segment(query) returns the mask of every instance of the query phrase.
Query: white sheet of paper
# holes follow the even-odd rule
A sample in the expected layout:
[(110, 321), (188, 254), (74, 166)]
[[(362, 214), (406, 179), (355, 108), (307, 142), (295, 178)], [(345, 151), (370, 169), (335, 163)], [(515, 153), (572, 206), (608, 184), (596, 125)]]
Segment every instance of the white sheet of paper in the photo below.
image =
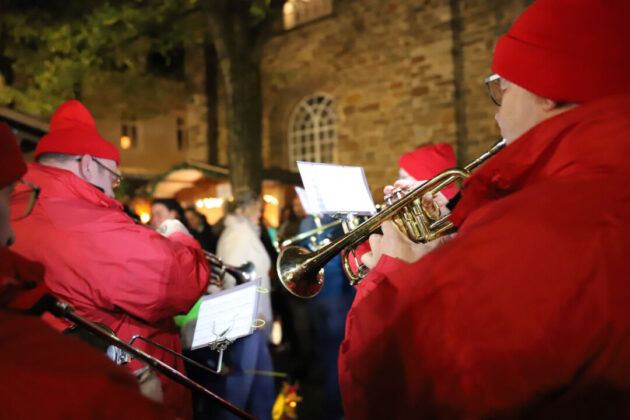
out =
[(361, 215), (371, 215), (377, 212), (362, 167), (306, 162), (297, 161), (297, 164), (310, 206), (319, 208), (319, 214), (351, 213)]
[[(258, 279), (220, 292), (203, 297), (200, 308), (191, 348), (195, 349), (206, 346), (218, 339), (227, 338), (232, 341), (238, 338), (251, 334), (253, 330), (253, 325), (257, 315), (259, 295), (260, 279)], [(231, 328), (225, 335), (220, 336), (227, 328)]]
[(300, 187), (294, 187), (295, 190), (306, 213), (309, 215), (321, 214), (321, 210), (315, 205), (311, 204), (305, 189)]

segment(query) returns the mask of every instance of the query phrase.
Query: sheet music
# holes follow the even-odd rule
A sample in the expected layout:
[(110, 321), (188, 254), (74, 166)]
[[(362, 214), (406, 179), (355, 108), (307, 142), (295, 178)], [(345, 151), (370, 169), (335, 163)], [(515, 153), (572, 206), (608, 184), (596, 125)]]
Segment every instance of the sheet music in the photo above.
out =
[(311, 203), (308, 197), (307, 193), (305, 189), (300, 187), (294, 187), (295, 190), (299, 198), (303, 208), (308, 215), (321, 214), (322, 210), (317, 205), (317, 203)]
[(319, 209), (320, 214), (348, 213), (369, 215), (377, 213), (362, 167), (305, 162), (298, 161), (297, 165), (305, 188), (309, 204)]
[[(255, 320), (257, 316), (260, 284), (262, 280), (258, 279), (223, 291), (203, 297), (200, 308), (191, 348), (195, 349), (206, 346), (210, 343), (225, 337), (231, 341), (252, 333)], [(227, 330), (229, 331), (222, 335)]]

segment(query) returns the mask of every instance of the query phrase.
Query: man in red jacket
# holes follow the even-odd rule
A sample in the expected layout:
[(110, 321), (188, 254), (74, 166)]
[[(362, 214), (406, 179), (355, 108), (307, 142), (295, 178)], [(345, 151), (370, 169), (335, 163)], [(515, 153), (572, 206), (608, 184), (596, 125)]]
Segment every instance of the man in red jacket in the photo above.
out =
[(627, 280), (630, 269), (630, 189), (627, 184), (630, 173), (630, 56), (628, 51), (630, 3), (610, 0), (537, 0), (497, 43), (492, 66), (500, 89), (491, 91), (499, 109), (495, 117), (509, 146), (477, 171), (464, 185), (462, 197), (450, 218), (460, 229), (454, 238), (442, 245), (412, 245), (389, 223), (383, 224), (383, 235), (370, 238), (373, 253), (363, 260), (374, 269), (360, 285), (347, 322), (346, 338), (340, 351), (340, 383), (348, 419), (471, 418), (629, 418), (630, 414), (630, 286)]
[[(42, 295), (44, 267), (39, 264), (25, 259), (7, 248), (15, 239), (9, 220), (9, 206), (12, 191), (27, 169), (15, 138), (6, 124), (0, 122), (0, 243), (0, 357), (0, 410), (2, 418), (91, 418), (95, 416), (114, 419), (131, 416), (142, 418), (171, 418), (162, 406), (151, 402), (141, 395), (136, 379), (129, 372), (113, 363), (102, 354), (74, 338), (65, 337), (37, 317), (24, 315), (21, 310), (29, 308)], [(27, 217), (36, 189), (30, 185), (31, 190), (13, 197), (17, 202), (10, 219)]]
[[(29, 165), (24, 179), (40, 187), (41, 193), (30, 217), (13, 224), (17, 237), (14, 249), (26, 257), (43, 263), (46, 268), (45, 282), (53, 293), (76, 308), (77, 312), (92, 321), (108, 325), (125, 342), (139, 334), (175, 351), (180, 351), (179, 337), (172, 316), (187, 312), (208, 287), (209, 267), (198, 244), (174, 220), (162, 227), (167, 238), (143, 226), (137, 225), (124, 213), (121, 204), (112, 198), (114, 189), (120, 180), (117, 170), (120, 158), (117, 148), (100, 136), (89, 112), (77, 101), (68, 101), (60, 106), (51, 119), (50, 132), (41, 139), (35, 151), (36, 162)], [(176, 408), (180, 417), (191, 417), (190, 393), (183, 386), (163, 378), (164, 401), (167, 405)], [(183, 361), (160, 349), (136, 340), (135, 345), (180, 371), (184, 370)], [(128, 365), (133, 371), (142, 367), (135, 359)]]

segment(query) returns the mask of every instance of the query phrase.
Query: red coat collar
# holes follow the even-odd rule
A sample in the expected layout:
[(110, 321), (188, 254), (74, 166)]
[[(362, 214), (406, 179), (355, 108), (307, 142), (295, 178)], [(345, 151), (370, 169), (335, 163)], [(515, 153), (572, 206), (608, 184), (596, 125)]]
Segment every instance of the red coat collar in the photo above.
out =
[(100, 207), (122, 209), (122, 204), (116, 200), (109, 197), (97, 188), (69, 171), (36, 163), (32, 163), (28, 165), (28, 170), (25, 179), (41, 188), (41, 192), (40, 199), (51, 198), (56, 198), (73, 199), (79, 198), (89, 202)]
[(630, 130), (630, 95), (605, 98), (580, 106), (542, 122), (528, 131), (485, 164), (463, 183), (462, 198), (449, 219), (459, 227), (470, 213), (488, 203), (513, 193), (528, 185), (550, 177), (564, 174), (577, 176), (581, 170), (598, 165), (596, 169), (603, 172), (611, 168), (628, 168), (623, 161), (630, 151), (630, 143), (625, 137)]

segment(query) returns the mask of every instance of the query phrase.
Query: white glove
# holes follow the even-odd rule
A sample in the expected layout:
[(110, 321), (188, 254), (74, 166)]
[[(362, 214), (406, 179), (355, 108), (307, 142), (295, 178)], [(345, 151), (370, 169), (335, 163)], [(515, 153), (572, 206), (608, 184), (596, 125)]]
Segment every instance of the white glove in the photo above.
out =
[(192, 236), (188, 230), (179, 220), (175, 219), (168, 219), (163, 222), (158, 229), (158, 233), (168, 238), (172, 233), (179, 232), (192, 237)]

